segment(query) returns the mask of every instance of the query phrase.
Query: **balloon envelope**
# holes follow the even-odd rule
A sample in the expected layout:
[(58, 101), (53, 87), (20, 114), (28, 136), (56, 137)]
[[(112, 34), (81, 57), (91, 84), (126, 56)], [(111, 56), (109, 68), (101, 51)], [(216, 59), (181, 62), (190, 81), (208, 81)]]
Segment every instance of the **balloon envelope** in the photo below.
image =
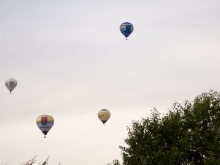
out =
[(127, 38), (133, 31), (133, 29), (134, 29), (132, 24), (128, 22), (125, 22), (120, 25), (120, 30), (123, 35)]
[(5, 82), (5, 86), (7, 87), (10, 92), (11, 94), (11, 92), (17, 85), (17, 81), (13, 78), (8, 78)]
[(45, 138), (47, 134), (52, 127), (54, 123), (54, 118), (52, 116), (48, 115), (43, 115), (39, 116), (36, 120), (36, 123), (39, 128), (45, 136)]
[(103, 109), (98, 112), (98, 117), (101, 121), (104, 125), (108, 120), (110, 118), (111, 114), (107, 109)]

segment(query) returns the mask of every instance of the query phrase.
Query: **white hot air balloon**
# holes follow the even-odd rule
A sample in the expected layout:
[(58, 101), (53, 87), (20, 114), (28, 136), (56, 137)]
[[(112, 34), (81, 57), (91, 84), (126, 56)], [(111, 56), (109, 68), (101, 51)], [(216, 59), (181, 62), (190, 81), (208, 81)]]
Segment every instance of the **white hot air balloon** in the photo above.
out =
[(13, 89), (17, 86), (17, 81), (13, 78), (8, 78), (5, 82), (6, 87), (7, 87), (10, 92), (11, 93)]
[(110, 118), (111, 114), (107, 109), (103, 109), (98, 112), (98, 117), (101, 121), (103, 124), (104, 126), (105, 124), (108, 120)]

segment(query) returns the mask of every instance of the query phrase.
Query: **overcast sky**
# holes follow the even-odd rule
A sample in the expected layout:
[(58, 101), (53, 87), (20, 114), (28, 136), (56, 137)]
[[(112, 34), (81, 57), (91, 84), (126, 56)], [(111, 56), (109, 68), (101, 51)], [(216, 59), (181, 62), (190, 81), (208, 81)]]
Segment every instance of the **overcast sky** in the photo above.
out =
[[(115, 159), (121, 160), (121, 152), (118, 146), (124, 144), (124, 140), (127, 136), (126, 127), (131, 125), (131, 120), (138, 120), (144, 117), (149, 117), (152, 107), (157, 107), (160, 113), (166, 113), (168, 108), (172, 107), (174, 101), (181, 102), (188, 100), (192, 101), (196, 96), (211, 89), (220, 90), (220, 29), (220, 0), (159, 0), (155, 1), (143, 0), (116, 0), (106, 1), (96, 0), (90, 1), (82, 0), (78, 1), (68, 0), (40, 0), (36, 1), (24, 0), (12, 0), (8, 1), (0, 0), (0, 81), (2, 85), (0, 89), (0, 164), (17, 165), (37, 155), (37, 162), (43, 162), (49, 154), (51, 156), (48, 164), (55, 165), (60, 162), (64, 165), (105, 165)], [(45, 140), (36, 123), (36, 118), (44, 113), (54, 117), (55, 123)], [(134, 26), (134, 30), (128, 40), (120, 33), (119, 28), (122, 22), (131, 22)], [(104, 128), (97, 116), (98, 111), (103, 108), (108, 109), (112, 115)], [(4, 84), (5, 80), (11, 76), (18, 81), (18, 85), (10, 95)]]

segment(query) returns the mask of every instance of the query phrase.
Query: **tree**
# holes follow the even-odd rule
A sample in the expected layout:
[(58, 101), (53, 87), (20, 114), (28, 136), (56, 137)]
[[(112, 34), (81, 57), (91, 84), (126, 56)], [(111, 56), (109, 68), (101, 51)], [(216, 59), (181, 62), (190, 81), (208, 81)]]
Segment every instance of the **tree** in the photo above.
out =
[[(175, 102), (167, 114), (161, 115), (156, 109), (152, 110), (151, 117), (143, 118), (139, 121), (132, 121), (132, 127), (127, 127), (128, 133), (128, 137), (125, 139), (126, 147), (122, 146), (118, 147), (122, 150), (123, 165), (180, 165), (216, 165), (220, 163), (220, 134), (219, 130), (220, 122), (220, 93), (216, 91), (211, 91), (207, 93), (203, 93), (195, 98), (193, 102), (186, 101), (182, 104)], [(112, 165), (120, 165), (118, 160), (113, 160)]]

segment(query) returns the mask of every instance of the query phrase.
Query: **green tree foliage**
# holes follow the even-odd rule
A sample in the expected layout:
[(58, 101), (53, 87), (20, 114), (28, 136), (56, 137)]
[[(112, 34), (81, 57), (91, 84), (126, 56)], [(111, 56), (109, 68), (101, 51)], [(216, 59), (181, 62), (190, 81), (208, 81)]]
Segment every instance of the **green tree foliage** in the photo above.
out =
[[(133, 121), (131, 127), (127, 127), (128, 131), (128, 136), (125, 140), (126, 146), (122, 146), (118, 147), (122, 150), (123, 165), (216, 165), (220, 164), (220, 134), (219, 130), (220, 122), (220, 93), (216, 91), (211, 91), (208, 93), (204, 93), (196, 97), (193, 102), (186, 101), (182, 104), (174, 103), (173, 106), (166, 115), (161, 115), (155, 108), (152, 112), (150, 117), (143, 118), (139, 121)], [(120, 165), (118, 160), (113, 160), (112, 165)]]

